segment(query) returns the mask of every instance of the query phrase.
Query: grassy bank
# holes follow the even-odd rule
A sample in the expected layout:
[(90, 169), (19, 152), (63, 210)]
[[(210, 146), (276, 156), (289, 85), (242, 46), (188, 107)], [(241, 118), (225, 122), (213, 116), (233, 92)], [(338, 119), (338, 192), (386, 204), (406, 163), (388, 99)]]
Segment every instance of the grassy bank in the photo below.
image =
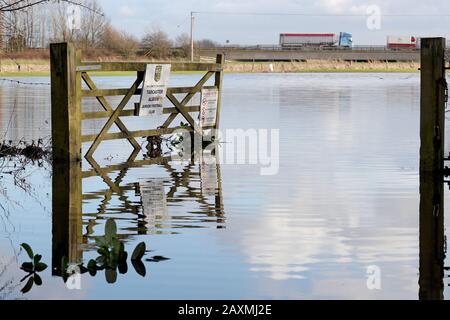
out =
[[(419, 63), (409, 62), (357, 62), (335, 61), (308, 61), (305, 62), (230, 62), (225, 65), (225, 72), (228, 73), (418, 73)], [(49, 76), (49, 70), (50, 68), (48, 60), (19, 60), (15, 61), (7, 60), (0, 61), (0, 76), (5, 77), (24, 76), (22, 77), (39, 76)], [(91, 74), (97, 76), (119, 76), (134, 75), (134, 72), (92, 72)], [(197, 73), (199, 72), (175, 72), (179, 74)]]

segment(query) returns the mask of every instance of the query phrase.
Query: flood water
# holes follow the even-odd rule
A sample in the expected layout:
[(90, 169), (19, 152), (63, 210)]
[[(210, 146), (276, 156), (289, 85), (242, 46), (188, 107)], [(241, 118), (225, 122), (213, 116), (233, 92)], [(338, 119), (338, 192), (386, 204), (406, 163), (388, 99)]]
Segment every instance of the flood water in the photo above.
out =
[[(70, 239), (71, 257), (85, 263), (96, 257), (95, 236), (103, 236), (106, 219), (115, 219), (120, 237), (129, 253), (139, 242), (145, 242), (148, 250), (142, 261), (146, 272), (128, 263), (128, 271), (109, 284), (102, 270), (95, 275), (82, 274), (80, 290), (69, 290), (61, 277), (51, 275), (58, 235), (66, 230), (58, 215), (65, 210), (53, 212), (52, 194), (67, 192), (64, 187), (52, 191), (52, 168), (48, 164), (29, 166), (25, 172), (26, 186), (14, 185), (9, 175), (0, 173), (0, 277), (0, 299), (346, 299), (419, 299), (419, 115), (420, 79), (418, 74), (225, 74), (224, 81), (221, 121), (221, 129), (279, 129), (279, 174), (263, 176), (258, 165), (217, 164), (205, 170), (197, 161), (190, 163), (170, 162), (150, 164), (143, 162), (142, 154), (125, 164), (132, 150), (127, 141), (104, 142), (94, 156), (99, 166), (110, 168), (97, 172), (83, 160), (82, 199), (82, 216), (71, 220), (77, 235)], [(2, 82), (0, 88), (0, 135), (6, 132), (5, 139), (29, 141), (49, 137), (51, 133), (50, 87), (45, 85), (24, 85)], [(20, 243), (28, 243), (49, 267), (41, 273), (43, 283), (25, 294), (20, 292), (25, 283), (19, 281), (26, 275), (19, 267), (29, 258), (20, 249)], [(133, 81), (132, 77), (94, 77), (99, 87), (129, 87)], [(371, 291), (367, 284), (368, 272), (374, 265), (381, 271), (380, 288)], [(201, 75), (172, 75), (171, 86), (193, 85)], [(132, 117), (123, 121), (131, 128), (153, 128), (152, 119)], [(98, 132), (103, 121), (87, 121), (83, 126), (84, 134)], [(102, 110), (93, 100), (87, 100), (83, 110)], [(49, 83), (49, 78), (19, 78), (26, 82)], [(444, 297), (449, 297), (447, 282), (444, 278)], [(114, 108), (120, 100), (109, 99)], [(145, 197), (145, 189), (149, 189), (150, 200)], [(445, 200), (450, 200), (446, 190)]]

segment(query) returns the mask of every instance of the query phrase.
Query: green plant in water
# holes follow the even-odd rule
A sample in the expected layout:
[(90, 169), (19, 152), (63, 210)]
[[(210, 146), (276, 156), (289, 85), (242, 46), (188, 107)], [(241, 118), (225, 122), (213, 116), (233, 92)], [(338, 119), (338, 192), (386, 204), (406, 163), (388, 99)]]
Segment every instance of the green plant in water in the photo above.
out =
[[(127, 260), (128, 254), (125, 250), (124, 244), (119, 239), (117, 233), (117, 227), (115, 222), (112, 218), (106, 221), (105, 230), (105, 235), (96, 237), (95, 240), (96, 246), (98, 247), (97, 252), (100, 255), (95, 259), (91, 259), (88, 263), (86, 267), (82, 264), (78, 265), (78, 266), (82, 274), (88, 272), (91, 276), (95, 276), (98, 271), (104, 270), (107, 283), (116, 283), (118, 273), (123, 274), (127, 273), (128, 269)], [(133, 266), (138, 274), (144, 277), (146, 273), (145, 265), (141, 261), (146, 251), (146, 246), (144, 242), (140, 242), (135, 248), (131, 256), (131, 261)], [(70, 275), (67, 271), (69, 267), (67, 262), (67, 258), (63, 258), (61, 267), (63, 279), (65, 282)]]
[(25, 285), (22, 289), (21, 292), (24, 294), (30, 291), (35, 283), (38, 287), (42, 285), (42, 280), (38, 273), (43, 271), (47, 269), (47, 265), (41, 261), (43, 256), (38, 254), (35, 255), (29, 244), (23, 243), (21, 247), (27, 254), (31, 261), (23, 263), (21, 267), (22, 270), (29, 274), (20, 281), (23, 282), (28, 279)]

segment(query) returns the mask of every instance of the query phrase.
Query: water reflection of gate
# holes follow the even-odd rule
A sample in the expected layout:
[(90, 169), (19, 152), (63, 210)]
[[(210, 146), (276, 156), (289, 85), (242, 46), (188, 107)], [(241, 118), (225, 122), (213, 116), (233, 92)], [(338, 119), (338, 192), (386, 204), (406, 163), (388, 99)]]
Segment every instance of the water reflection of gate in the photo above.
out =
[[(136, 182), (124, 184), (123, 182), (130, 170), (155, 165), (161, 166), (168, 175), (164, 184), (156, 184), (162, 187), (167, 207), (173, 204), (179, 205), (188, 199), (193, 199), (200, 208), (196, 212), (208, 218), (200, 220), (204, 223), (215, 223), (217, 228), (222, 228), (225, 221), (222, 194), (220, 165), (215, 155), (199, 154), (202, 156), (194, 156), (187, 162), (171, 161), (171, 157), (161, 157), (153, 159), (136, 160), (138, 152), (134, 152), (125, 163), (102, 167), (93, 159), (88, 160), (92, 170), (82, 171), (81, 166), (76, 164), (69, 167), (55, 166), (53, 178), (53, 255), (52, 262), (54, 271), (60, 266), (62, 257), (68, 257), (70, 262), (78, 263), (82, 261), (83, 250), (90, 250), (89, 240), (93, 235), (93, 229), (105, 219), (114, 196), (118, 197), (120, 205), (114, 205), (114, 211), (119, 214), (114, 219), (121, 220), (120, 215), (129, 213), (134, 216), (133, 221), (136, 225), (132, 228), (127, 228), (127, 234), (118, 234), (121, 239), (136, 235), (146, 235), (163, 228), (157, 222), (162, 219), (170, 223), (171, 217), (157, 210), (162, 204), (155, 202), (155, 197), (145, 200), (148, 194), (145, 189), (151, 187), (155, 188), (155, 179), (149, 178), (138, 183)], [(91, 177), (100, 177), (108, 189), (83, 194), (82, 180)], [(102, 198), (96, 212), (90, 213), (83, 212), (83, 202)], [(205, 165), (205, 157), (212, 157), (213, 161)], [(200, 181), (200, 187), (192, 186), (192, 181)], [(177, 171), (174, 166), (182, 168), (182, 171)], [(164, 188), (169, 182), (168, 191)], [(139, 200), (131, 201), (132, 196)], [(211, 184), (211, 178), (216, 181)], [(115, 178), (110, 177), (116, 173)], [(212, 178), (210, 172), (214, 172)]]

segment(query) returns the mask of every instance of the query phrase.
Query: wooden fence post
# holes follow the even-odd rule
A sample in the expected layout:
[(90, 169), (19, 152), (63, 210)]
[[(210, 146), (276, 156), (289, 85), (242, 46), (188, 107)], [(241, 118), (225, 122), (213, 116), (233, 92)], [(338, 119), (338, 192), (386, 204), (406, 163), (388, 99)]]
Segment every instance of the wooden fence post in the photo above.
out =
[(53, 192), (52, 199), (52, 231), (53, 235), (52, 244), (52, 263), (53, 273), (57, 274), (61, 265), (61, 260), (64, 256), (71, 262), (80, 262), (81, 253), (79, 249), (82, 232), (82, 223), (81, 216), (82, 212), (81, 151), (81, 74), (75, 70), (81, 61), (80, 51), (76, 50), (73, 44), (67, 43), (50, 44), (51, 72), (51, 100), (52, 130), (53, 166), (52, 188)]
[(443, 299), (443, 292), (444, 260), (445, 256), (444, 249), (445, 236), (444, 231), (444, 198), (443, 179), (445, 136), (445, 107), (446, 101), (445, 48), (446, 42), (445, 38), (422, 38), (421, 43), (421, 93), (420, 122), (421, 139), (420, 158), (420, 255), (419, 299)]
[(221, 100), (222, 87), (223, 77), (223, 70), (225, 63), (225, 55), (223, 54), (218, 54), (216, 58), (216, 63), (217, 63), (221, 65), (222, 70), (218, 72), (216, 72), (215, 77), (215, 86), (218, 88), (219, 92), (217, 104), (216, 124), (215, 127), (216, 130), (219, 129), (220, 123)]
[(80, 55), (76, 50), (74, 45), (70, 43), (56, 43), (50, 45), (51, 73), (52, 135), (53, 161), (68, 163), (81, 161), (81, 74), (76, 72), (77, 64), (80, 64)]
[(420, 172), (442, 172), (444, 165), (444, 146), (445, 124), (445, 50), (446, 41), (445, 38), (423, 38), (421, 41), (421, 93), (420, 122), (421, 137), (420, 160)]

